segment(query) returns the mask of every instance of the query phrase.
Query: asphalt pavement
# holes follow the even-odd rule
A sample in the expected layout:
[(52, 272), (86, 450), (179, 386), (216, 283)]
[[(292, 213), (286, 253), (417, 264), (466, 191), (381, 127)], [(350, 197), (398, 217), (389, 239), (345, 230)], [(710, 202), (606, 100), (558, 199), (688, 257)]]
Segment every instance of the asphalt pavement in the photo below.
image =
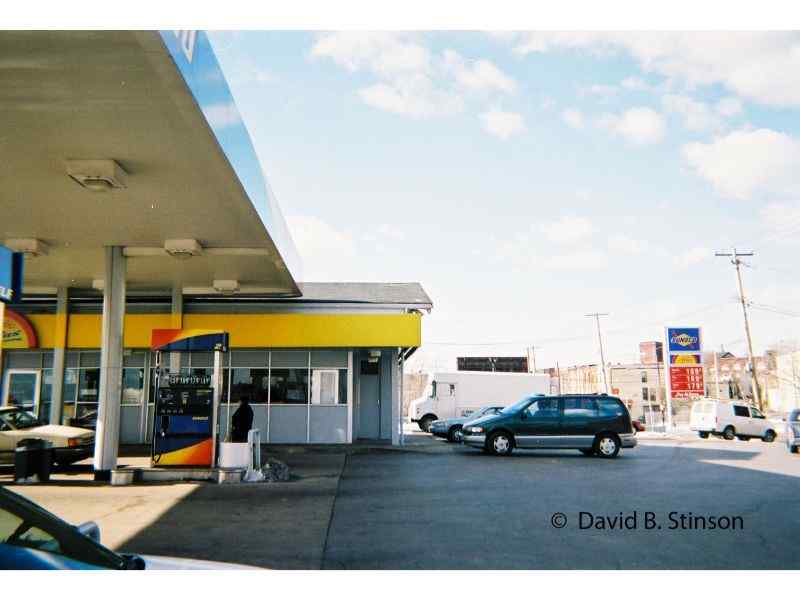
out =
[(749, 442), (694, 439), (642, 440), (636, 449), (624, 450), (616, 460), (584, 457), (576, 451), (517, 451), (510, 457), (493, 457), (476, 450), (416, 435), (405, 450), (386, 448), (273, 449), (292, 469), (292, 480), (284, 483), (223, 485), (203, 484), (146, 485), (115, 488), (94, 483), (81, 471), (57, 477), (50, 485), (12, 486), (73, 523), (97, 519), (109, 547), (125, 551), (227, 561), (281, 569), (800, 569), (800, 558), (795, 551), (800, 535), (800, 516), (794, 508), (800, 491), (800, 457), (788, 453), (782, 443)]

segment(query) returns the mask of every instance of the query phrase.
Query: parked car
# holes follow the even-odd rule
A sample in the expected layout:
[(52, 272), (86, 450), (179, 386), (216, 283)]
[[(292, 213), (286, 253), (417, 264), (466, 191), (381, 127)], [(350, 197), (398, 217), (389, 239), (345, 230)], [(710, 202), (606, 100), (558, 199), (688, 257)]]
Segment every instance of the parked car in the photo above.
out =
[(787, 449), (792, 453), (798, 453), (798, 449), (800, 448), (800, 409), (793, 409), (788, 413), (786, 421), (785, 433)]
[(721, 401), (710, 399), (704, 399), (696, 402), (692, 405), (690, 416), (690, 430), (697, 431), (700, 438), (706, 439), (711, 435), (721, 437), (727, 440), (737, 439), (746, 441), (752, 438), (758, 438), (765, 442), (772, 442), (777, 438), (777, 434), (774, 427), (758, 409), (742, 402)]
[(14, 453), (18, 442), (30, 439), (46, 440), (52, 444), (54, 461), (60, 465), (67, 465), (92, 456), (94, 451), (95, 432), (87, 429), (58, 425), (50, 425), (42, 423), (34, 414), (20, 407), (0, 407), (0, 465), (10, 465), (14, 463)]
[(495, 415), (502, 411), (503, 406), (492, 406), (482, 408), (472, 412), (466, 416), (455, 418), (434, 421), (430, 427), (430, 431), (434, 436), (444, 438), (449, 442), (453, 443), (461, 441), (462, 427), (466, 423), (484, 416)]
[(638, 445), (628, 410), (618, 398), (605, 395), (574, 395), (526, 397), (515, 404), (501, 410), (499, 414), (484, 417), (463, 425), (463, 440), (466, 445), (480, 448), (496, 455), (510, 455), (515, 448), (544, 449), (577, 449), (587, 456), (596, 455), (606, 458), (616, 458), (621, 448), (631, 448)]
[(0, 487), (0, 570), (78, 570), (103, 569), (120, 570), (201, 569), (208, 570), (231, 569), (245, 569), (251, 567), (209, 561), (153, 556), (115, 553), (101, 544), (99, 527), (94, 522), (88, 522), (76, 527), (69, 524), (22, 496)]
[(632, 420), (632, 424), (634, 429), (634, 433), (642, 432), (646, 431), (646, 429), (645, 425), (640, 422), (639, 420)]

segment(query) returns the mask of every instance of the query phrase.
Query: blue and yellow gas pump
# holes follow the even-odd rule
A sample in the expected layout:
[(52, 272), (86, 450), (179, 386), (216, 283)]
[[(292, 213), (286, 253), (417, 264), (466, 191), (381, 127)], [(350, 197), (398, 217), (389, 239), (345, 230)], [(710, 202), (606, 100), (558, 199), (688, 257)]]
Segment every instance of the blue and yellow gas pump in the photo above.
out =
[[(151, 338), (151, 349), (156, 352), (155, 403), (151, 458), (151, 466), (214, 466), (216, 458), (217, 418), (222, 386), (221, 365), (221, 354), (228, 351), (228, 333), (220, 331), (168, 329), (154, 329)], [(163, 364), (162, 357), (165, 353), (182, 353), (186, 352), (214, 352), (214, 370), (211, 376), (177, 372), (172, 372)]]

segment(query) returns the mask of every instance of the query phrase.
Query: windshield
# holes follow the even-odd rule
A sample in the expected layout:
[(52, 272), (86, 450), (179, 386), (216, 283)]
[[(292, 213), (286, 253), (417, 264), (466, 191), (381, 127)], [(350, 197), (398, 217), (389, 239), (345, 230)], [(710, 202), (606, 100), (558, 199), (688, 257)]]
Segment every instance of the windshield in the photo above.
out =
[(531, 401), (532, 397), (526, 397), (510, 406), (506, 407), (501, 410), (501, 414), (513, 414), (521, 410)]
[(0, 412), (0, 425), (4, 424), (13, 429), (25, 429), (38, 426), (42, 424), (33, 413), (27, 411), (21, 410), (8, 411)]
[(0, 543), (58, 554), (77, 561), (110, 569), (121, 569), (130, 568), (128, 559), (115, 553), (81, 533), (77, 529), (19, 495), (0, 488)]

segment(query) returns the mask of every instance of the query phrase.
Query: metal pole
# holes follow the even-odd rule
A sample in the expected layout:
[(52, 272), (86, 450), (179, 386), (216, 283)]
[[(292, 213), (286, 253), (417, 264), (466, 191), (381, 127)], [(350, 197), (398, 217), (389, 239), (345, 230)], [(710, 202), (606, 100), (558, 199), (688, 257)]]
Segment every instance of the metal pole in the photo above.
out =
[(720, 400), (719, 376), (718, 354), (715, 350), (714, 355), (714, 359), (715, 381), (715, 396), (718, 401)]
[(562, 395), (562, 389), (561, 376), (560, 367), (558, 361), (556, 362), (557, 366), (556, 366), (558, 381), (558, 395)]
[(404, 405), (405, 407), (404, 398), (404, 364), (405, 356), (401, 347), (400, 352), (400, 409), (399, 413), (400, 419), (400, 446), (404, 446), (404, 426), (405, 422), (404, 417)]
[(592, 313), (585, 316), (590, 317), (594, 317), (596, 321), (601, 362), (601, 367), (603, 378), (604, 390), (607, 395), (609, 392), (606, 370), (606, 365), (604, 356), (604, 352), (599, 318), (602, 316), (608, 316), (608, 313)]

